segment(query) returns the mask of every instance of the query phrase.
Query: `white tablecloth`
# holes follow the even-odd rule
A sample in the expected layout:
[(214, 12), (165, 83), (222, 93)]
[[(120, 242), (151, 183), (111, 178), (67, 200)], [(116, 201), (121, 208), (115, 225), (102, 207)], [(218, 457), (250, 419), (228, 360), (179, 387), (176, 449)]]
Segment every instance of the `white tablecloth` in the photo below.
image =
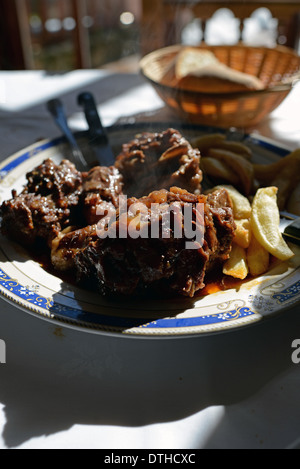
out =
[[(29, 315), (0, 299), (0, 338), (6, 345), (6, 364), (0, 364), (0, 448), (36, 449), (67, 448), (104, 449), (109, 456), (116, 449), (144, 449), (158, 452), (166, 449), (183, 450), (234, 448), (300, 448), (300, 405), (298, 396), (300, 376), (300, 366), (292, 362), (292, 342), (300, 337), (300, 316), (297, 308), (259, 324), (226, 333), (187, 339), (153, 340), (136, 340), (85, 333), (56, 325)], [(40, 138), (57, 136), (59, 132), (45, 109), (45, 100), (55, 96), (62, 96), (68, 112), (70, 124), (75, 130), (86, 128), (86, 124), (76, 101), (77, 94), (86, 89), (94, 92), (105, 126), (118, 122), (133, 122), (137, 120), (174, 121), (174, 117), (148, 85), (138, 75), (112, 75), (99, 71), (85, 71), (52, 77), (40, 72), (16, 73), (0, 72), (0, 156), (1, 160)], [(286, 100), (268, 119), (252, 130), (291, 148), (300, 147), (300, 122), (298, 111), (300, 100), (300, 89), (298, 85)]]

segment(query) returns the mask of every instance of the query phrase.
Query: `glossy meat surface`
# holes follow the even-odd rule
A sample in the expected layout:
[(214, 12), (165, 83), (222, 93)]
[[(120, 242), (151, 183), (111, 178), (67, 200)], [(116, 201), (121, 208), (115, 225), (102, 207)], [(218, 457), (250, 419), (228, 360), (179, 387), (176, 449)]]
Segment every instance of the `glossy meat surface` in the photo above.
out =
[(62, 230), (72, 224), (77, 217), (76, 211), (82, 186), (82, 174), (76, 170), (75, 166), (65, 159), (57, 166), (52, 160), (48, 159), (31, 172), (27, 174), (27, 184), (19, 196), (14, 190), (12, 194), (12, 199), (4, 202), (1, 207), (2, 224), (1, 227), (3, 233), (23, 245), (29, 246), (33, 245), (36, 241), (42, 239), (50, 246), (52, 241), (58, 234)]
[(85, 177), (83, 181), (81, 200), (85, 222), (89, 225), (96, 224), (100, 218), (97, 214), (97, 207), (104, 201), (112, 203), (114, 207), (118, 207), (119, 197), (123, 191), (123, 177), (115, 167), (98, 167), (92, 168)]
[[(147, 197), (139, 199), (129, 199), (127, 205), (127, 215), (118, 213), (115, 222), (108, 227), (107, 236), (93, 240), (75, 256), (75, 263), (79, 280), (83, 283), (93, 285), (101, 294), (130, 296), (154, 292), (162, 294), (178, 294), (191, 297), (199, 290), (205, 286), (205, 272), (219, 261), (224, 261), (229, 255), (235, 227), (229, 197), (226, 199), (227, 207), (218, 211), (217, 204), (227, 196), (222, 190), (213, 194), (212, 207), (206, 196), (191, 194), (179, 188), (171, 188), (170, 191), (163, 190), (154, 192)], [(180, 213), (184, 214), (183, 208), (187, 203), (192, 209), (193, 216), (192, 220), (194, 224), (199, 223), (199, 228), (203, 230), (204, 239), (201, 245), (196, 238), (194, 248), (187, 248), (187, 242), (191, 241), (185, 234), (185, 225), (187, 221), (183, 215), (178, 220), (183, 231), (175, 233), (176, 213), (172, 211), (173, 217), (169, 223), (165, 224), (163, 215), (173, 202), (181, 209)], [(153, 203), (163, 208), (159, 213), (158, 236), (150, 236), (152, 214), (149, 210)], [(135, 221), (144, 234), (136, 238), (129, 234), (130, 226)], [(142, 218), (135, 212), (130, 215), (130, 210), (134, 204), (142, 204), (146, 208)], [(168, 230), (168, 237), (162, 234)], [(218, 237), (222, 230), (222, 238)], [(203, 212), (198, 208), (203, 206)]]
[[(12, 190), (12, 198), (1, 204), (1, 229), (3, 234), (23, 245), (33, 247), (42, 241), (54, 269), (58, 272), (70, 271), (79, 284), (99, 292), (103, 295), (119, 295), (127, 297), (148, 294), (193, 296), (205, 286), (206, 274), (229, 257), (235, 230), (231, 201), (226, 190), (219, 190), (206, 196), (201, 193), (202, 173), (200, 169), (200, 154), (177, 130), (169, 129), (160, 133), (143, 133), (124, 145), (113, 167), (95, 167), (84, 173), (79, 172), (71, 162), (64, 160), (58, 165), (49, 158), (26, 175), (27, 182), (20, 194)], [(125, 201), (125, 211), (121, 201)]]
[(130, 142), (123, 145), (122, 151), (117, 158), (115, 165), (124, 177), (125, 191), (129, 196), (141, 197), (155, 190), (165, 189), (168, 190), (173, 186), (177, 186), (190, 192), (201, 192), (202, 173), (199, 166), (200, 160), (200, 152), (192, 147), (188, 141), (176, 130), (172, 128), (160, 133), (144, 133), (138, 136)]

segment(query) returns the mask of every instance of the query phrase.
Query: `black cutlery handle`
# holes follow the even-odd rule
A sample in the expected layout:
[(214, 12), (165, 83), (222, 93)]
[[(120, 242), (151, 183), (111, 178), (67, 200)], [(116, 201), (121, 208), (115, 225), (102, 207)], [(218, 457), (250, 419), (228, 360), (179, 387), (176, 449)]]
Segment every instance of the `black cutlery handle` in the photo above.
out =
[(83, 107), (86, 119), (89, 127), (89, 131), (91, 140), (96, 140), (107, 143), (108, 139), (100, 118), (95, 100), (93, 96), (90, 92), (82, 92), (78, 97), (78, 104)]
[(298, 244), (300, 244), (300, 218), (297, 218), (285, 228), (284, 234), (291, 238), (292, 240)]

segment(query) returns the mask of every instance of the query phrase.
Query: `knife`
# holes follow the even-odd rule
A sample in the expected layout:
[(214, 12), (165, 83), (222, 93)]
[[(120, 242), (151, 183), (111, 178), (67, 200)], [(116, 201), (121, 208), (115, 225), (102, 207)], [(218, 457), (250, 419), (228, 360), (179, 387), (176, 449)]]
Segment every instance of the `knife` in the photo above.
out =
[(300, 245), (300, 217), (297, 216), (283, 211), (284, 212), (280, 212), (281, 218), (281, 219), (280, 225), (282, 233), (286, 240), (292, 242), (292, 243)]
[(95, 100), (93, 96), (90, 92), (82, 92), (78, 97), (78, 104), (83, 107), (85, 115), (89, 128), (90, 145), (92, 146), (97, 157), (98, 163), (102, 166), (110, 166), (114, 165), (115, 161), (115, 157), (112, 151), (107, 134), (102, 124), (100, 117), (98, 113), (96, 104)]

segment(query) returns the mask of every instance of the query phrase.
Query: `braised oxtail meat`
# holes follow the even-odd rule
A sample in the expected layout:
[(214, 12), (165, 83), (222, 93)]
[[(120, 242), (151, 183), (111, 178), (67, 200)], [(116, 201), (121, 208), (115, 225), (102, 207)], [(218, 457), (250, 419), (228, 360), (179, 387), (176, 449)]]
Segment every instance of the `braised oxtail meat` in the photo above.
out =
[(12, 193), (12, 199), (4, 202), (1, 207), (2, 224), (1, 228), (3, 233), (23, 245), (27, 246), (31, 246), (38, 240), (44, 240), (49, 247), (54, 238), (58, 236), (59, 232), (72, 224), (77, 217), (76, 210), (82, 188), (82, 174), (78, 172), (73, 164), (66, 160), (57, 166), (52, 160), (48, 159), (31, 172), (27, 174), (27, 184), (19, 195), (14, 190)]
[(228, 259), (228, 253), (230, 252), (233, 238), (233, 232), (236, 228), (235, 222), (233, 216), (233, 208), (231, 199), (226, 189), (219, 189), (207, 195), (207, 201), (211, 215), (212, 214), (215, 231), (213, 235), (214, 239), (214, 248), (210, 255), (210, 267), (213, 267), (216, 262), (222, 263)]
[(97, 239), (97, 225), (90, 225), (85, 228), (74, 230), (70, 227), (58, 234), (58, 235), (53, 241), (51, 247), (51, 263), (56, 270), (62, 272), (72, 270), (74, 267), (74, 257), (92, 241)]
[(82, 190), (81, 201), (83, 208), (83, 212), (86, 224), (91, 225), (96, 224), (102, 216), (96, 213), (99, 206), (103, 201), (111, 203), (114, 207), (118, 206), (119, 197), (122, 193), (123, 187), (123, 177), (115, 167), (96, 167), (91, 169), (84, 178)]
[(118, 155), (115, 165), (123, 176), (125, 187), (124, 192), (130, 196), (141, 197), (155, 190), (165, 189), (168, 190), (175, 185), (192, 193), (201, 192), (202, 173), (200, 169), (200, 152), (192, 147), (188, 141), (176, 130), (169, 129), (161, 133), (143, 133), (130, 142), (123, 145), (122, 152)]
[(32, 246), (39, 239), (43, 239), (50, 243), (52, 239), (56, 237), (60, 231), (64, 220), (68, 219), (69, 215), (69, 210), (58, 210), (53, 200), (49, 197), (44, 197), (40, 195), (24, 193), (18, 196), (16, 195), (9, 201), (3, 203), (1, 208), (2, 216), (2, 233), (16, 241), (22, 245), (27, 246)]
[(52, 159), (48, 159), (26, 175), (27, 183), (19, 194), (13, 189), (11, 199), (2, 203), (0, 210), (2, 233), (24, 246), (42, 248), (55, 271), (71, 274), (78, 284), (107, 296), (117, 296), (126, 297), (157, 294), (161, 296), (178, 295), (192, 297), (205, 286), (209, 274), (221, 266), (229, 257), (236, 228), (231, 199), (226, 189), (219, 189), (207, 195), (201, 194), (202, 173), (200, 169), (200, 153), (176, 130), (170, 128), (160, 133), (143, 133), (123, 146), (114, 166), (108, 167), (95, 167), (81, 174), (68, 159), (56, 164)]
[[(192, 194), (182, 189), (174, 187), (168, 191), (164, 190), (152, 192), (149, 196), (138, 199), (134, 198), (127, 200), (127, 211), (117, 211), (115, 220), (98, 233), (99, 237), (91, 242), (74, 257), (79, 282), (97, 289), (103, 295), (123, 295), (127, 296), (145, 294), (154, 292), (162, 294), (177, 294), (190, 297), (205, 286), (205, 274), (211, 262), (215, 263), (219, 255), (222, 260), (228, 257), (231, 249), (228, 240), (234, 238), (235, 226), (229, 205), (223, 213), (219, 212), (217, 219), (218, 226), (215, 226), (216, 214), (212, 212), (206, 196)], [(187, 233), (191, 226), (197, 234), (196, 227), (201, 235), (193, 240)], [(214, 194), (215, 201), (225, 196), (220, 192)], [(217, 229), (220, 233), (222, 225), (224, 240), (218, 238)], [(187, 205), (191, 210), (185, 212)], [(140, 234), (135, 237), (136, 229)]]
[[(81, 193), (82, 179), (82, 175), (69, 160), (64, 160), (58, 165), (54, 163), (52, 159), (47, 159), (40, 165), (31, 172), (26, 175), (28, 183), (25, 189), (28, 193), (32, 193), (39, 194), (43, 196), (51, 196), (58, 206), (64, 206), (71, 203), (76, 204), (78, 200), (73, 201), (73, 197), (76, 198)], [(67, 196), (68, 201), (64, 200)]]

